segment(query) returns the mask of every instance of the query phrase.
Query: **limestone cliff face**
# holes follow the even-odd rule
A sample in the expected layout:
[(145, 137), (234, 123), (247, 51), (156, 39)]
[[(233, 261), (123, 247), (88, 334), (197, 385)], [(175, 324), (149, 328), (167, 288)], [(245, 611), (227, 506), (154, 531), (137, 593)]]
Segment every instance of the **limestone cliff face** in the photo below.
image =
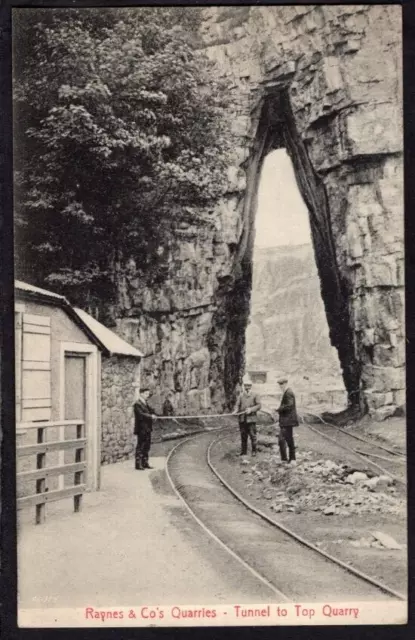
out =
[(225, 310), (231, 307), (227, 300), (233, 264), (232, 255), (239, 239), (242, 225), (228, 220), (219, 214), (208, 218), (201, 218), (193, 223), (183, 223), (176, 229), (175, 238), (168, 257), (169, 271), (167, 278), (157, 287), (143, 287), (137, 277), (134, 263), (130, 262), (118, 276), (119, 308), (123, 315), (117, 320), (118, 332), (132, 344), (139, 345), (144, 354), (141, 372), (143, 380), (152, 387), (154, 393), (152, 403), (158, 411), (168, 391), (174, 390), (177, 410), (187, 413), (207, 412), (212, 408), (223, 409), (228, 405), (225, 390), (225, 354), (227, 346), (227, 327), (230, 317)]
[(169, 276), (156, 290), (143, 290), (136, 278), (133, 263), (119, 273), (118, 331), (145, 351), (144, 374), (163, 395), (168, 388), (175, 389), (178, 406), (185, 411), (221, 409), (232, 399), (234, 388), (244, 366), (244, 335), (248, 319), (252, 271), (253, 225), (260, 168), (265, 155), (272, 149), (285, 147), (291, 157), (302, 196), (309, 210), (314, 249), (332, 344), (337, 348), (350, 401), (385, 416), (404, 403), (405, 389), (402, 156), (401, 11), (398, 6), (213, 7), (206, 9), (201, 35), (207, 54), (218, 63), (219, 72), (229, 78), (234, 105), (229, 114), (229, 126), (237, 140), (233, 163), (229, 168), (230, 191), (212, 214), (179, 227), (169, 255)]

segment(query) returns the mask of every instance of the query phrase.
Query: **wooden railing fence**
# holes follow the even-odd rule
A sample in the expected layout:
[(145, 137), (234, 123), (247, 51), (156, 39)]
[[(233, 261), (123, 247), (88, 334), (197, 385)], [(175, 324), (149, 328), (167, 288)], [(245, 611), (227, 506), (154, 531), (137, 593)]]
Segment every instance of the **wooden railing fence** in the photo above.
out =
[[(37, 444), (17, 445), (16, 450), (17, 458), (36, 455), (36, 470), (17, 472), (17, 482), (35, 480), (36, 484), (36, 493), (17, 498), (17, 508), (35, 506), (35, 524), (43, 523), (45, 519), (45, 507), (47, 503), (59, 500), (73, 496), (74, 502), (74, 512), (80, 512), (82, 505), (82, 496), (86, 489), (85, 478), (87, 469), (86, 452), (87, 441), (84, 422), (79, 420), (20, 423), (17, 426), (17, 434), (21, 435), (30, 430), (37, 430)], [(67, 450), (75, 450), (75, 462), (70, 464), (60, 464), (56, 466), (47, 466), (47, 454), (53, 452), (63, 452)], [(72, 486), (61, 488), (57, 490), (49, 491), (46, 485), (47, 478), (55, 476), (64, 476), (72, 473), (74, 477)], [(59, 427), (60, 439), (55, 441), (47, 441), (46, 430)], [(67, 426), (76, 428), (76, 438), (64, 440), (64, 430)]]

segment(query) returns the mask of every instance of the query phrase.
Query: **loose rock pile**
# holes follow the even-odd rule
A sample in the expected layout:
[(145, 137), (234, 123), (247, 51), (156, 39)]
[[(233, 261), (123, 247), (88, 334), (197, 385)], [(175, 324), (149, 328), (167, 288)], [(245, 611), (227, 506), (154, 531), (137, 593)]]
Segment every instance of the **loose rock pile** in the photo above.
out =
[(386, 475), (376, 476), (371, 470), (359, 471), (346, 464), (338, 464), (331, 460), (315, 459), (313, 452), (303, 452), (301, 459), (295, 467), (280, 462), (274, 454), (251, 467), (247, 461), (242, 461), (241, 467), (246, 476), (246, 483), (259, 482), (263, 485), (262, 494), (265, 499), (272, 501), (271, 508), (277, 513), (283, 512), (300, 513), (310, 511), (327, 515), (340, 515), (344, 516), (377, 512), (403, 515), (405, 507), (404, 501), (398, 496), (393, 479)]

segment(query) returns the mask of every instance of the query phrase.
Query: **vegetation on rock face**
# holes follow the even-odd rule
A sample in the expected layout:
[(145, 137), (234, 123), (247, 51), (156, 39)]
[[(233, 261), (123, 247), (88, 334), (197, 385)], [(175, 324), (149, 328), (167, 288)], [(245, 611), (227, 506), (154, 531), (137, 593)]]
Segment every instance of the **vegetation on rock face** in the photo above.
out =
[(213, 78), (212, 65), (197, 46), (196, 35), (201, 10), (176, 7), (142, 8), (127, 9), (19, 10), (14, 17), (15, 184), (16, 266), (17, 275), (36, 284), (51, 285), (87, 307), (92, 300), (114, 300), (118, 280), (127, 262), (132, 260), (137, 274), (145, 281), (163, 275), (162, 267), (174, 226), (184, 217), (189, 218), (197, 211), (208, 211), (225, 188), (227, 142), (224, 127), (224, 115), (228, 100), (226, 87)]

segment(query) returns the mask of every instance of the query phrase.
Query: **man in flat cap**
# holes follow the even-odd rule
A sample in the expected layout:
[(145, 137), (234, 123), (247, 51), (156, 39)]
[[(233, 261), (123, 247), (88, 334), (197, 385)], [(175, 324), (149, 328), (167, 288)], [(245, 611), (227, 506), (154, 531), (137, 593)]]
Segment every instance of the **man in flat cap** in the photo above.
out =
[(256, 457), (257, 449), (257, 414), (261, 407), (260, 399), (256, 394), (252, 393), (252, 383), (249, 376), (245, 376), (243, 382), (243, 390), (238, 399), (233, 413), (240, 413), (239, 418), (239, 423), (241, 439), (241, 456), (247, 455), (248, 436), (250, 438), (251, 444), (252, 455)]
[[(299, 425), (294, 393), (288, 386), (288, 381), (286, 377), (281, 377), (278, 381), (282, 394), (281, 402), (277, 411), (279, 415), (279, 421), (280, 431), (278, 440), (280, 453), (282, 461), (295, 464), (296, 459), (293, 432), (293, 428)], [(289, 458), (287, 458), (287, 448), (288, 446)]]
[(152, 468), (149, 464), (149, 453), (151, 445), (151, 438), (154, 420), (156, 417), (152, 411), (148, 403), (150, 392), (149, 387), (141, 387), (138, 399), (134, 404), (134, 410), (135, 424), (134, 433), (137, 437), (137, 442), (135, 456), (135, 470), (151, 469)]

